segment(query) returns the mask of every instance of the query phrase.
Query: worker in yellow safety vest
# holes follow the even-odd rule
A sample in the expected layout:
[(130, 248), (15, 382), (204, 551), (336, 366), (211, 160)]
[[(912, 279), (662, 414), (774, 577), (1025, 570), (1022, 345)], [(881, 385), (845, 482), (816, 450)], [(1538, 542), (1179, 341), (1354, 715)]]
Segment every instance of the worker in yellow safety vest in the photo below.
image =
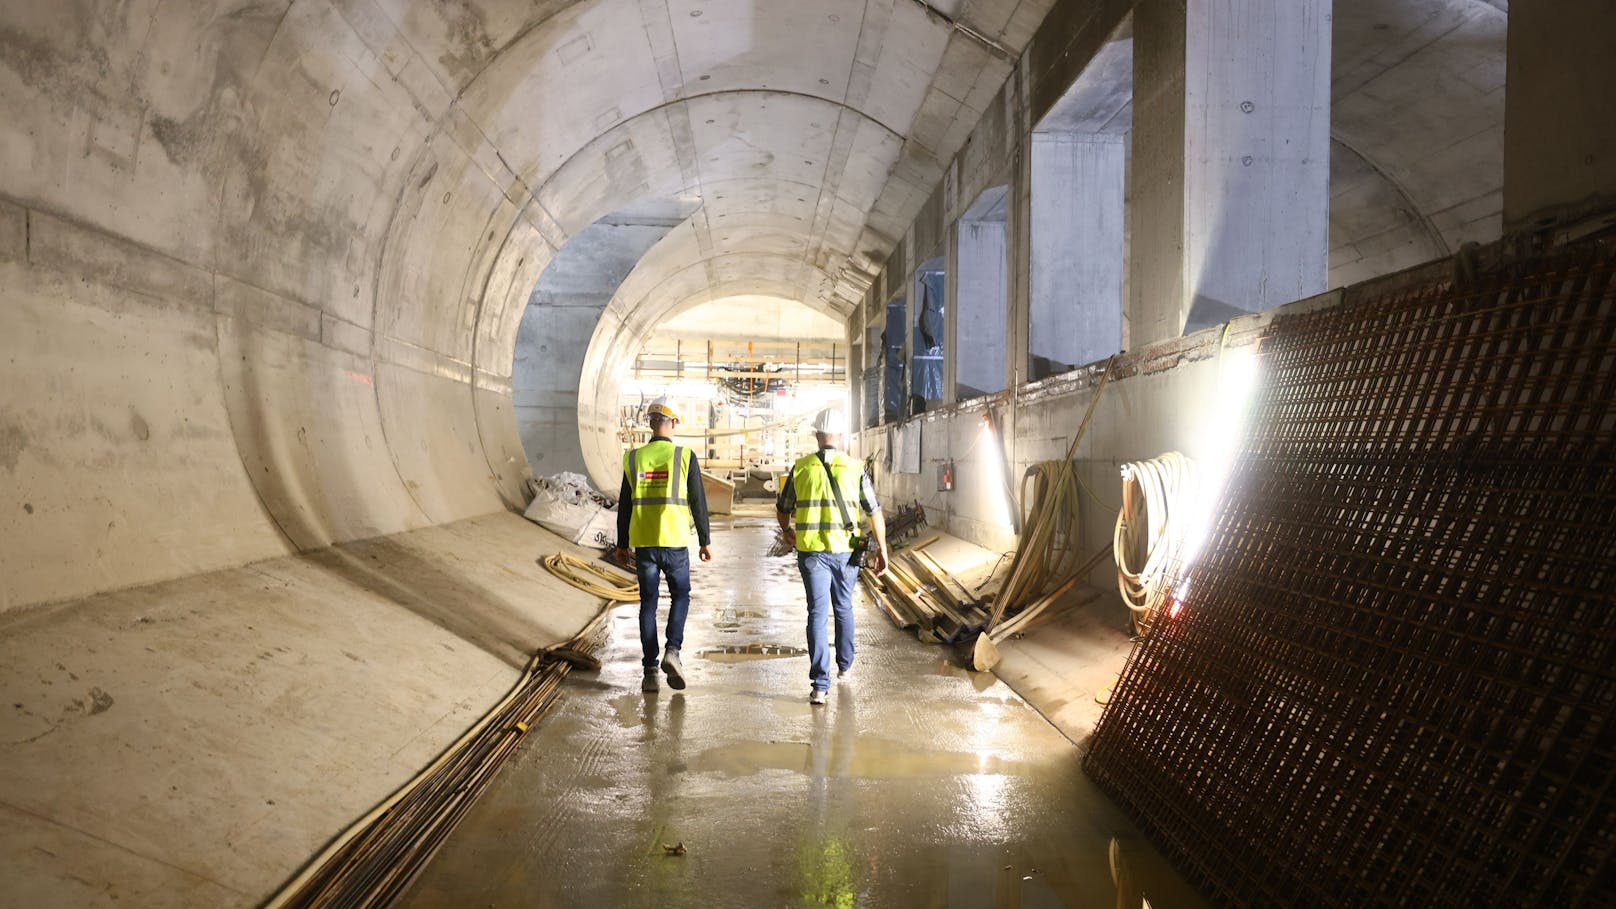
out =
[(659, 690), (658, 665), (657, 608), (661, 578), (666, 577), (670, 598), (665, 647), (660, 665), (672, 689), (686, 688), (680, 657), (690, 598), (690, 528), (695, 524), (701, 561), (711, 561), (709, 518), (699, 464), (692, 450), (674, 444), (672, 438), (679, 417), (664, 396), (649, 404), (647, 419), (654, 436), (648, 444), (625, 453), (623, 480), (619, 495), (617, 556), (626, 562), (632, 548), (641, 599), (639, 622), (643, 654), (642, 692)]
[[(819, 451), (798, 460), (785, 480), (776, 503), (778, 524), (795, 547), (807, 598), (807, 638), (810, 655), (810, 704), (825, 705), (829, 686), (829, 652), (826, 640), (827, 611), (834, 611), (835, 648), (839, 677), (846, 680), (854, 662), (853, 586), (861, 564), (879, 574), (885, 571), (888, 556), (884, 518), (862, 461), (839, 451), (846, 429), (846, 417), (840, 410), (828, 409), (817, 415), (814, 426)], [(874, 548), (859, 536), (852, 504), (870, 517)]]

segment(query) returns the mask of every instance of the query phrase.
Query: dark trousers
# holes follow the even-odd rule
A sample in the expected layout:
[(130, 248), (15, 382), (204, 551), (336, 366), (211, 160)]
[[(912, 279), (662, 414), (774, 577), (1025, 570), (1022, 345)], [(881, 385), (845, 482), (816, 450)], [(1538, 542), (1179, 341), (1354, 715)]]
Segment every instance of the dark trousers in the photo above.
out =
[(670, 606), (666, 630), (666, 645), (669, 650), (681, 650), (690, 597), (689, 550), (683, 547), (641, 547), (634, 550), (641, 602), (639, 622), (643, 653), (643, 665), (648, 668), (656, 668), (658, 661), (657, 614), (660, 579), (666, 577), (670, 599)]

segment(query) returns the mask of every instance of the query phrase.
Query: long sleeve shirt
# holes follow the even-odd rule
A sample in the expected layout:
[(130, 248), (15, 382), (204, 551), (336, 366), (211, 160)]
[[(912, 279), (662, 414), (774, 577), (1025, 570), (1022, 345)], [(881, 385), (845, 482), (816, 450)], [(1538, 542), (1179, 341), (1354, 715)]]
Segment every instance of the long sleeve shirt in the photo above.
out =
[[(686, 495), (697, 532), (699, 546), (709, 546), (711, 541), (708, 507), (698, 459), (692, 450)], [(617, 544), (619, 548), (629, 549), (630, 527), (632, 512), (633, 486), (625, 471), (619, 493)], [(664, 444), (671, 445), (671, 441), (664, 438), (654, 438), (648, 445)]]
[[(873, 485), (867, 472), (861, 472), (860, 477), (859, 508), (867, 515), (873, 515), (881, 511), (881, 507), (876, 497)], [(784, 514), (793, 514), (796, 508), (797, 498), (793, 483), (794, 471), (786, 474), (776, 504), (777, 512)], [(827, 448), (820, 451), (827, 460), (836, 454), (836, 449)]]

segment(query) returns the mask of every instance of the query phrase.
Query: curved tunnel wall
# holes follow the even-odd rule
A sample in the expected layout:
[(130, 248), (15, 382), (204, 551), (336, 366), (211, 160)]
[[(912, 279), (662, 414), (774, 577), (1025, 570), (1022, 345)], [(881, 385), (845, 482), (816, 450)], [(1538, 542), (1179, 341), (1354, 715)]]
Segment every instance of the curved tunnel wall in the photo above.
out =
[[(528, 469), (512, 412), (510, 376), (520, 316), (539, 274), (572, 233), (639, 198), (698, 196), (703, 202), (680, 255), (640, 263), (661, 312), (735, 293), (776, 293), (842, 313), (861, 297), (870, 276), (1012, 66), (919, 5), (891, 0), (805, 4), (778, 0), (711, 8), (699, 21), (679, 2), (462, 0), (210, 0), (156, 4), (23, 0), (0, 11), (0, 281), (9, 383), (0, 396), (0, 609), (65, 598), (520, 506)], [(982, 0), (968, 11), (970, 29), (1014, 50), (1026, 45), (1050, 2)], [(656, 320), (638, 311), (605, 320), (624, 345)]]
[[(1009, 86), (1014, 55), (1031, 42), (1050, 0), (974, 0), (960, 9), (965, 31), (905, 0), (772, 0), (722, 5), (624, 0), (206, 0), (156, 4), (20, 0), (0, 10), (0, 322), (9, 380), (0, 395), (0, 608), (54, 600), (519, 506), (528, 469), (510, 395), (514, 347), (529, 293), (558, 248), (596, 219), (646, 198), (692, 198), (700, 207), (645, 254), (596, 325), (581, 375), (606, 376), (664, 316), (712, 299), (756, 293), (799, 300), (841, 318), (853, 309), (944, 173), (979, 123), (999, 124), (1040, 78), (1035, 54)], [(1475, 38), (1498, 38), (1497, 9), (1460, 0), (1380, 0), (1354, 8), (1354, 35), (1390, 20), (1398, 46), (1338, 45), (1336, 136), (1387, 180), (1365, 180), (1384, 209), (1386, 181), (1429, 222), (1390, 233), (1452, 244), (1496, 224), (1491, 157), (1493, 124), (1470, 125), (1498, 105), (1495, 66), (1465, 66)], [(1403, 139), (1393, 114), (1419, 120), (1407, 98), (1432, 72), (1461, 99), (1432, 130), (1464, 138), (1431, 157), (1428, 143)], [(607, 463), (616, 392), (590, 378), (578, 404), (585, 460)], [(1080, 21), (1056, 18), (1048, 47), (1061, 48)], [(961, 187), (995, 177), (959, 171)]]

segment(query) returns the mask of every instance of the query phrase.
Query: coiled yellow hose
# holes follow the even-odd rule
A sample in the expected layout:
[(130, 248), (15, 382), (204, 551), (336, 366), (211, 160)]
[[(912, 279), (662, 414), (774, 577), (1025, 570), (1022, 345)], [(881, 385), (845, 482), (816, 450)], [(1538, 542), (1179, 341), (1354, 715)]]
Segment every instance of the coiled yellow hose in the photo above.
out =
[[(589, 562), (562, 552), (558, 552), (541, 560), (544, 567), (561, 580), (576, 588), (612, 602), (632, 602), (640, 599), (637, 579), (626, 578)], [(592, 575), (600, 580), (594, 580), (587, 576)]]

